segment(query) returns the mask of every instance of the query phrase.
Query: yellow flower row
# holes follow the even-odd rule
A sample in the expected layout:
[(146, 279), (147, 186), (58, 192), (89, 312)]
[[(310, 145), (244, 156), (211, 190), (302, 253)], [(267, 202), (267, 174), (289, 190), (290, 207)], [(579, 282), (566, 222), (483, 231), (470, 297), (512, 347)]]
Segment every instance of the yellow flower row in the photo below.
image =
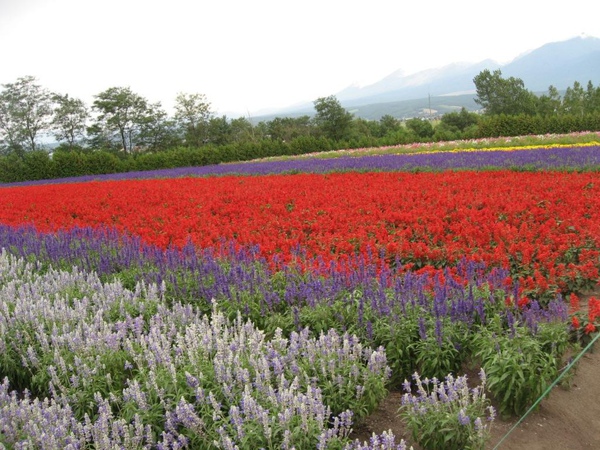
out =
[(446, 153), (477, 152), (505, 151), (506, 152), (537, 149), (540, 150), (548, 150), (558, 148), (575, 148), (600, 146), (600, 142), (594, 141), (594, 142), (571, 144), (563, 144), (533, 145), (522, 146), (502, 147), (472, 148), (459, 148), (447, 150), (425, 150), (407, 153), (402, 152), (396, 154), (411, 155), (425, 154)]

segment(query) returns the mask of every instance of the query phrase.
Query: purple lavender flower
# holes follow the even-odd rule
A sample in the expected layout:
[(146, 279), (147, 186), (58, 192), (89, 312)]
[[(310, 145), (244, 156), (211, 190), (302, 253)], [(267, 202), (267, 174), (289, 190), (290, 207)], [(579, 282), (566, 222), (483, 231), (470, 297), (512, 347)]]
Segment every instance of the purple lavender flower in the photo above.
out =
[(469, 425), (471, 421), (469, 416), (465, 413), (464, 409), (460, 409), (458, 413), (458, 420), (460, 424), (464, 426)]

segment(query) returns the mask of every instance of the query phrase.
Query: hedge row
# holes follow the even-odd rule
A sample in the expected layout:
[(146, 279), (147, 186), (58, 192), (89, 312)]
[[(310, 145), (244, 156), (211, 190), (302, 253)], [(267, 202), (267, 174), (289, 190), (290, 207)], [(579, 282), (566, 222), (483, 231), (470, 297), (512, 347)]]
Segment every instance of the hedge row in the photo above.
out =
[[(0, 181), (5, 183), (79, 176), (209, 165), (237, 161), (246, 161), (264, 157), (303, 154), (337, 149), (369, 147), (402, 144), (426, 140), (419, 139), (411, 132), (403, 129), (396, 133), (380, 138), (365, 135), (350, 141), (333, 141), (324, 137), (304, 136), (296, 138), (288, 142), (280, 142), (267, 139), (256, 142), (243, 142), (219, 146), (209, 145), (198, 148), (178, 147), (167, 151), (152, 153), (126, 154), (103, 151), (57, 151), (51, 156), (45, 151), (30, 152), (21, 157), (16, 155), (0, 156)], [(496, 137), (567, 133), (581, 131), (600, 131), (600, 114), (580, 116), (565, 115), (555, 116), (482, 116), (474, 129), (468, 129), (452, 139)], [(442, 133), (433, 138), (441, 139)]]
[(509, 116), (503, 114), (492, 116), (482, 116), (477, 125), (477, 135), (482, 138), (487, 137), (501, 137), (531, 135), (554, 134), (562, 134), (581, 131), (596, 131), (600, 130), (600, 114), (576, 115), (536, 116), (525, 115)]

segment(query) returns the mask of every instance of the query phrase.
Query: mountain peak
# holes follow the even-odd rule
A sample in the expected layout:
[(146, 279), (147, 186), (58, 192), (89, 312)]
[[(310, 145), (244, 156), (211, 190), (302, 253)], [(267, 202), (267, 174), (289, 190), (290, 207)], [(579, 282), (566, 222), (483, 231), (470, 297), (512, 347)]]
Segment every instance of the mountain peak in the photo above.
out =
[(526, 87), (535, 92), (546, 91), (551, 84), (561, 89), (565, 89), (577, 80), (586, 84), (588, 79), (600, 81), (600, 39), (590, 36), (578, 36), (564, 41), (549, 43), (519, 56), (509, 63), (504, 65), (489, 59), (477, 63), (457, 62), (440, 67), (427, 69), (414, 73), (407, 74), (401, 69), (395, 71), (375, 83), (365, 86), (352, 86), (336, 94), (341, 103), (348, 106), (408, 100), (432, 96), (441, 96), (457, 92), (474, 91), (473, 78), (485, 69), (492, 70), (501, 69), (503, 76), (513, 76), (523, 79)]
[[(427, 105), (437, 97), (447, 98), (452, 95), (471, 93), (475, 97), (473, 80), (481, 71), (501, 69), (503, 77), (514, 77), (522, 79), (526, 88), (537, 93), (547, 91), (550, 84), (562, 91), (577, 81), (584, 85), (590, 80), (596, 85), (600, 85), (600, 38), (586, 35), (580, 35), (564, 41), (549, 43), (519, 56), (507, 64), (501, 64), (495, 61), (488, 59), (475, 63), (457, 62), (408, 74), (403, 69), (398, 69), (375, 83), (367, 85), (354, 84), (335, 94), (343, 107), (358, 111), (369, 105), (370, 110), (383, 110), (390, 111), (393, 102), (416, 102)], [(442, 107), (452, 110), (457, 105), (444, 100)], [(286, 113), (292, 113), (300, 108), (285, 108)], [(471, 108), (476, 109), (471, 97)], [(303, 111), (311, 110), (310, 104)], [(378, 117), (373, 111), (370, 116)]]

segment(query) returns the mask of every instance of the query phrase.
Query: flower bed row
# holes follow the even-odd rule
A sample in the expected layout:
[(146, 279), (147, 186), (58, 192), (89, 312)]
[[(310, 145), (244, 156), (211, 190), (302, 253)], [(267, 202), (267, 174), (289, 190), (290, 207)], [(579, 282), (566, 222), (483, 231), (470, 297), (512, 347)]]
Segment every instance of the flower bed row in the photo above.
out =
[[(0, 264), (0, 375), (6, 378), (0, 390), (0, 442), (13, 446), (25, 442), (37, 448), (75, 448), (92, 443), (102, 449), (124, 445), (129, 449), (156, 445), (160, 448), (235, 448), (341, 448), (347, 443), (353, 415), (363, 415), (371, 411), (385, 394), (385, 384), (389, 374), (384, 349), (373, 350), (363, 347), (354, 336), (331, 331), (310, 337), (308, 328), (284, 338), (279, 329), (267, 340), (264, 333), (239, 316), (233, 321), (227, 320), (214, 304), (210, 318), (191, 306), (176, 303), (168, 307), (156, 285), (139, 285), (136, 291), (125, 290), (120, 283), (102, 283), (96, 275), (75, 270), (68, 272), (49, 269), (40, 275), (39, 268), (1, 252)], [(9, 381), (21, 391), (28, 390), (24, 399), (9, 391)], [(32, 401), (30, 394), (50, 400), (43, 402)], [(37, 422), (42, 414), (44, 423)]]
[[(348, 443), (351, 418), (368, 414), (385, 392), (389, 364), (396, 385), (415, 371), (431, 377), (458, 371), (469, 361), (486, 369), (490, 391), (501, 399), (502, 413), (523, 412), (557, 374), (570, 332), (566, 306), (560, 299), (543, 309), (537, 302), (517, 301), (518, 287), (506, 284), (506, 271), (488, 271), (480, 264), (462, 262), (456, 275), (396, 274), (371, 263), (329, 276), (294, 272), (271, 272), (268, 265), (237, 252), (224, 259), (172, 249), (166, 253), (128, 238), (92, 230), (77, 230), (57, 236), (6, 228), (2, 237), (2, 244), (36, 262), (27, 264), (2, 253), (0, 268), (0, 328), (2, 332), (0, 375), (6, 378), (0, 399), (4, 443), (28, 442), (35, 446), (45, 438), (49, 448), (76, 448), (93, 441), (100, 449), (122, 444), (131, 448), (198, 448), (239, 444), (240, 448), (256, 448), (269, 442), (305, 448), (340, 448)], [(172, 274), (201, 283), (213, 278), (231, 286), (231, 291), (222, 291), (219, 302), (232, 320), (214, 308), (210, 317), (202, 313), (210, 299), (187, 298), (185, 303), (178, 302)], [(97, 254), (87, 262), (104, 266), (103, 280), (73, 267), (70, 272), (54, 270), (49, 261), (74, 263), (92, 247)], [(293, 410), (293, 405), (276, 403), (268, 394), (281, 391), (284, 380), (297, 380), (289, 402), (312, 395), (313, 409)], [(270, 411), (268, 416), (240, 416), (241, 404), (252, 400)], [(140, 274), (134, 291), (123, 288), (118, 276), (129, 277), (127, 262)], [(263, 332), (240, 318), (239, 312), (261, 311)], [(375, 438), (392, 448), (403, 448), (388, 437)], [(275, 291), (269, 306), (257, 292)], [(160, 286), (143, 283), (160, 273), (163, 280)], [(214, 268), (200, 272), (182, 275), (194, 267)], [(315, 287), (316, 296), (294, 296)], [(293, 424), (282, 411), (292, 408)], [(43, 424), (56, 423), (51, 435)], [(245, 278), (254, 271), (265, 278)], [(300, 426), (303, 434), (289, 434)], [(200, 384), (205, 397), (197, 397)], [(234, 424), (239, 416), (246, 425)], [(372, 352), (378, 344), (386, 349)]]
[(478, 149), (454, 151), (449, 150), (429, 151), (418, 151), (414, 153), (361, 155), (361, 150), (352, 150), (349, 156), (339, 156), (340, 152), (336, 152), (328, 158), (307, 158), (307, 154), (298, 159), (278, 160), (236, 163), (167, 169), (75, 177), (50, 180), (33, 181), (5, 184), (0, 183), (0, 187), (55, 184), (96, 181), (168, 178), (237, 175), (261, 175), (291, 173), (327, 173), (339, 171), (421, 171), (509, 169), (523, 171), (547, 170), (584, 171), (597, 171), (600, 167), (600, 147), (596, 144), (580, 144), (542, 147), (511, 147), (488, 150)]
[[(243, 252), (231, 252), (228, 257), (218, 257), (208, 252), (199, 254), (190, 246), (180, 250), (172, 249), (164, 252), (133, 239), (97, 230), (75, 230), (55, 236), (40, 234), (30, 229), (17, 230), (5, 227), (0, 240), (12, 252), (41, 264), (42, 269), (63, 262), (64, 267), (87, 265), (87, 270), (98, 270), (106, 282), (115, 276), (133, 287), (138, 283), (159, 283), (167, 301), (191, 304), (197, 311), (210, 312), (210, 301), (215, 298), (229, 317), (234, 319), (239, 311), (254, 322), (271, 337), (279, 327), (287, 337), (308, 327), (316, 335), (336, 330), (341, 334), (349, 331), (371, 348), (384, 347), (392, 370), (392, 383), (397, 386), (416, 370), (425, 375), (443, 377), (449, 372), (457, 373), (468, 360), (486, 361), (485, 349), (501, 350), (505, 356), (486, 363), (486, 371), (502, 375), (502, 371), (492, 366), (516, 359), (531, 358), (510, 383), (514, 389), (522, 389), (518, 395), (507, 397), (505, 411), (518, 410), (527, 404), (538, 389), (531, 386), (524, 387), (520, 380), (525, 369), (532, 371), (526, 382), (541, 387), (555, 374), (569, 338), (570, 326), (565, 303), (559, 298), (543, 307), (536, 301), (521, 296), (518, 284), (512, 284), (504, 269), (489, 270), (480, 263), (462, 261), (453, 273), (448, 270), (435, 275), (394, 272), (377, 261), (363, 261), (340, 270), (302, 273), (292, 269), (272, 271), (266, 262)], [(130, 314), (141, 314), (131, 301)]]
[(452, 266), (463, 257), (480, 260), (491, 266), (508, 267), (529, 294), (542, 295), (579, 290), (588, 287), (598, 279), (600, 239), (600, 176), (596, 173), (523, 173), (500, 171), (496, 172), (392, 173), (367, 173), (274, 175), (259, 177), (192, 178), (35, 186), (3, 189), (0, 204), (0, 222), (11, 225), (34, 224), (41, 232), (90, 226), (108, 226), (140, 237), (146, 242), (165, 248), (170, 245), (183, 247), (189, 239), (200, 248), (211, 248), (231, 239), (243, 246), (258, 245), (260, 254), (272, 261), (307, 263), (316, 259), (329, 263), (373, 252), (383, 254), (390, 265), (401, 264), (405, 269), (438, 268)]
[[(221, 402), (221, 428), (203, 417), (215, 413), (215, 406), (192, 401), (192, 386), (207, 372), (207, 390), (223, 397), (234, 383), (236, 370), (246, 367), (250, 374), (257, 374), (251, 355), (267, 355), (273, 383), (282, 368), (296, 367), (305, 374), (296, 394), (305, 396), (309, 385), (320, 392), (320, 407), (341, 414), (349, 406), (355, 418), (369, 413), (381, 395), (387, 369), (372, 372), (371, 358), (357, 356), (373, 354), (368, 348), (385, 347), (376, 353), (392, 367), (392, 380), (397, 385), (415, 370), (432, 377), (460, 371), (465, 362), (480, 363), (489, 374), (489, 390), (501, 399), (502, 413), (523, 412), (556, 375), (571, 332), (565, 303), (559, 299), (545, 307), (520, 296), (518, 286), (510, 284), (505, 270), (487, 270), (481, 263), (462, 261), (452, 275), (450, 271), (436, 275), (394, 272), (376, 260), (353, 264), (342, 270), (301, 273), (293, 269), (273, 272), (266, 261), (228, 246), (229, 253), (196, 252), (192, 246), (164, 251), (113, 231), (82, 229), (43, 235), (30, 228), (1, 227), (0, 242), (13, 253), (35, 262), (26, 265), (3, 254), (0, 282), (2, 345), (0, 371), (17, 391), (4, 381), (0, 403), (2, 407), (4, 443), (27, 442), (35, 446), (45, 438), (49, 448), (77, 448), (93, 441), (99, 449), (121, 444), (133, 448), (175, 448), (215, 441), (223, 448), (241, 442), (240, 448), (254, 448), (267, 440), (263, 425), (284, 430), (279, 439), (298, 439), (296, 448), (315, 448), (319, 439), (327, 440), (326, 448), (404, 448), (388, 435), (374, 438), (382, 447), (348, 442), (349, 412), (337, 422), (312, 420), (308, 435), (290, 436), (274, 416), (249, 424), (257, 441), (239, 441), (238, 428), (225, 428), (226, 415), (230, 421), (235, 404)], [(303, 363), (272, 359), (300, 345), (304, 344)], [(197, 293), (215, 294), (224, 312), (213, 311), (211, 320), (205, 314), (212, 297), (197, 297)], [(217, 352), (213, 339), (198, 344), (198, 336), (222, 336), (227, 345)], [(260, 321), (262, 331), (238, 318), (239, 311)], [(206, 434), (198, 433), (195, 415), (210, 425)], [(185, 413), (192, 420), (168, 429), (167, 425)], [(75, 268), (87, 265), (89, 271), (99, 270), (103, 279)], [(70, 272), (53, 270), (53, 264), (71, 268)], [(136, 287), (133, 291), (123, 288), (121, 279)], [(47, 422), (58, 424), (49, 437)], [(244, 336), (234, 339), (242, 326)]]

